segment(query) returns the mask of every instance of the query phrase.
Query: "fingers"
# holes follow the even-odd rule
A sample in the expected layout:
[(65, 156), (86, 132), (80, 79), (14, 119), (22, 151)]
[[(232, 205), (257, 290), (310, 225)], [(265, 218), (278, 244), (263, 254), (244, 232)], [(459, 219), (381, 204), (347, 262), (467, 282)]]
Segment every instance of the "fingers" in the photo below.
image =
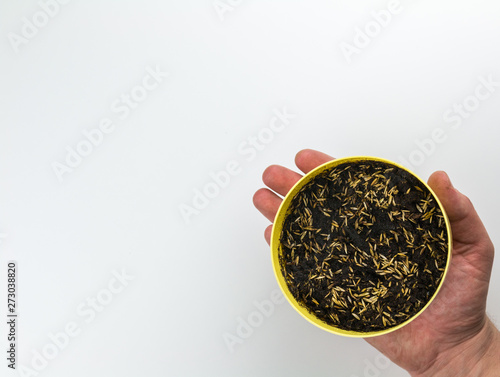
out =
[(272, 229), (273, 225), (269, 225), (265, 230), (264, 235), (264, 237), (267, 243), (270, 245), (271, 237), (272, 233)]
[(254, 194), (253, 199), (254, 206), (270, 221), (273, 222), (282, 200), (281, 198), (267, 188), (261, 188)]
[[(276, 194), (267, 189), (263, 188), (257, 191), (254, 195), (253, 200), (255, 206), (266, 218), (272, 222), (274, 221), (274, 218), (282, 201)], [(270, 225), (265, 229), (264, 236), (267, 243), (270, 244), (271, 237), (272, 233), (272, 225)]]
[[(266, 185), (280, 195), (285, 196), (292, 187), (301, 177), (301, 175), (291, 170), (281, 166), (276, 165), (272, 165), (265, 170), (263, 174), (263, 180)], [(255, 193), (253, 198), (253, 202), (256, 208), (269, 220), (273, 222), (282, 200), (278, 195), (266, 188), (262, 188)]]
[(447, 174), (441, 170), (432, 174), (427, 182), (441, 201), (450, 221), (454, 243), (459, 243), (466, 246), (489, 246), (492, 250), (491, 241), (484, 226), (470, 200), (464, 195), (454, 188)]
[[(284, 197), (288, 192), (302, 176), (294, 171), (278, 165), (272, 165), (265, 170), (263, 174), (263, 182), (270, 188)], [(253, 195), (253, 201), (254, 205), (269, 221), (273, 222), (282, 200), (277, 194), (266, 188), (261, 188)], [(268, 244), (270, 244), (272, 230), (272, 226), (268, 226), (265, 231), (264, 236)]]
[[(282, 200), (276, 193), (285, 196), (288, 192), (302, 176), (294, 171), (278, 165), (271, 165), (263, 172), (263, 181), (268, 187), (276, 192), (275, 193), (266, 188), (259, 189), (254, 195), (253, 202), (256, 208), (269, 220), (273, 222)], [(269, 245), (272, 232), (272, 224), (265, 229), (264, 236)]]
[(288, 192), (302, 176), (299, 174), (287, 168), (277, 165), (270, 165), (264, 172), (262, 178), (264, 183), (270, 188), (279, 194), (285, 196)]
[[(263, 172), (263, 181), (271, 190), (264, 188), (260, 189), (254, 194), (253, 201), (256, 208), (269, 220), (273, 222), (282, 200), (276, 193), (284, 197), (302, 176), (294, 171), (278, 165), (271, 165)], [(333, 160), (332, 157), (320, 152), (308, 149), (299, 152), (296, 156), (295, 160), (297, 167), (305, 173), (310, 171), (323, 163)], [(272, 225), (266, 228), (264, 235), (267, 242), (270, 243), (272, 229)]]
[(318, 166), (334, 159), (334, 158), (328, 155), (321, 152), (309, 149), (304, 149), (297, 153), (295, 158), (295, 162), (298, 168), (305, 173), (307, 173), (312, 170)]

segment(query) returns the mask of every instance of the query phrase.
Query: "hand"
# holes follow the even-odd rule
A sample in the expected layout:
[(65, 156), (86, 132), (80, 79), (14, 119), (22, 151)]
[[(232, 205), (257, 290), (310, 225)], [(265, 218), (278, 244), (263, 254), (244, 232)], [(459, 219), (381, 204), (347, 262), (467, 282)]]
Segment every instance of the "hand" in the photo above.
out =
[[(486, 301), (494, 254), (494, 248), (485, 228), (469, 199), (454, 188), (445, 172), (434, 172), (428, 182), (442, 203), (451, 223), (453, 242), (452, 258), (447, 275), (439, 293), (430, 306), (417, 318), (409, 324), (400, 329), (386, 335), (365, 339), (372, 345), (414, 376), (478, 376), (500, 376), (500, 336), (498, 331), (486, 315)], [(253, 197), (254, 205), (272, 223), (282, 200), (277, 194), (284, 196), (302, 176), (294, 171), (281, 166), (274, 165), (267, 168), (263, 174), (263, 181), (271, 190), (264, 188), (258, 190)], [(302, 172), (307, 173), (317, 166), (334, 159), (329, 156), (313, 150), (303, 150), (296, 155), (295, 163)], [(272, 224), (266, 228), (264, 235), (266, 240), (270, 244)]]

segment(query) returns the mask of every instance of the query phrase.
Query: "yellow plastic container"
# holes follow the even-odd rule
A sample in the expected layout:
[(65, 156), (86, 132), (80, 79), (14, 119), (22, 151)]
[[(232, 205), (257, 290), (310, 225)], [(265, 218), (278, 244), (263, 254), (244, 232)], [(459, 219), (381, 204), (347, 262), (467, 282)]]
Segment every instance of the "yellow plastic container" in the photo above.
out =
[[(296, 183), (285, 197), (280, 207), (275, 218), (271, 240), (271, 248), (273, 269), (279, 285), (284, 295), (293, 307), (308, 321), (321, 328), (332, 333), (349, 337), (372, 337), (386, 334), (401, 328), (409, 323), (419, 316), (431, 303), (438, 293), (443, 283), (449, 267), (451, 257), (452, 243), (452, 237), (450, 223), (443, 206), (434, 192), (423, 180), (414, 173), (406, 168), (394, 162), (381, 158), (364, 156), (349, 157), (336, 159), (319, 166), (307, 174)], [(421, 183), (427, 187), (440, 207), (446, 224), (448, 244), (448, 253), (446, 265), (443, 277), (434, 294), (426, 305), (417, 313), (406, 321), (396, 326), (382, 330), (370, 332), (359, 332), (346, 330), (338, 328), (326, 323), (319, 319), (297, 302), (289, 290), (288, 286), (282, 274), (279, 257), (281, 253), (281, 248), (280, 237), (284, 222), (292, 200), (295, 196), (311, 179), (325, 171), (343, 163), (354, 162), (359, 162), (362, 161), (376, 161), (395, 166), (408, 172), (417, 178)]]

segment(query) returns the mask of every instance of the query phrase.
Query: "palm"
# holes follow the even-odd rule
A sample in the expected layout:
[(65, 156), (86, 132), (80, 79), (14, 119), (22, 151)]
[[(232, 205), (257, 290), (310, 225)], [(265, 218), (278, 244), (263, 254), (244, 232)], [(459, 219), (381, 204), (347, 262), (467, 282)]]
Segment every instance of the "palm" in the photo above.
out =
[[(429, 183), (445, 207), (452, 226), (453, 242), (453, 254), (448, 274), (439, 294), (430, 306), (416, 319), (408, 325), (387, 335), (365, 339), (371, 344), (385, 354), (400, 366), (411, 372), (421, 373), (437, 361), (438, 355), (474, 336), (481, 330), (485, 321), (485, 307), (490, 275), (493, 259), (493, 247), (487, 233), (470, 201), (452, 187), (445, 173), (439, 172), (430, 176)], [(263, 174), (264, 183), (275, 192), (262, 188), (254, 195), (254, 204), (272, 223), (282, 199), (277, 194), (284, 196), (302, 175), (280, 166), (271, 166)], [(297, 153), (296, 165), (305, 173), (334, 158), (319, 152), (307, 150)], [(270, 242), (271, 226), (266, 229), (265, 238)]]
[[(452, 260), (448, 274), (439, 294), (429, 308), (413, 322), (399, 330), (381, 337), (370, 338), (366, 340), (408, 371), (421, 372), (429, 368), (436, 360), (439, 354), (473, 336), (479, 332), (484, 321), (485, 315), (485, 305), (488, 286), (488, 282), (476, 277), (488, 275), (484, 269), (475, 266), (470, 259), (464, 255), (471, 251), (467, 245), (455, 243)], [(482, 265), (487, 266), (486, 260)]]

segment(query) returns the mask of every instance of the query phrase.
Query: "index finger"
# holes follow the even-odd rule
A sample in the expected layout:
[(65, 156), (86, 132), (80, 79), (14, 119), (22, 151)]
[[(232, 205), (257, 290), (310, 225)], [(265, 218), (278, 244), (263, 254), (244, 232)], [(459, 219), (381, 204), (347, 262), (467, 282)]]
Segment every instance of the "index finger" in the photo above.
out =
[(298, 168), (305, 173), (307, 173), (312, 170), (318, 166), (335, 159), (327, 154), (315, 150), (309, 149), (304, 149), (297, 153), (295, 158), (295, 162)]

